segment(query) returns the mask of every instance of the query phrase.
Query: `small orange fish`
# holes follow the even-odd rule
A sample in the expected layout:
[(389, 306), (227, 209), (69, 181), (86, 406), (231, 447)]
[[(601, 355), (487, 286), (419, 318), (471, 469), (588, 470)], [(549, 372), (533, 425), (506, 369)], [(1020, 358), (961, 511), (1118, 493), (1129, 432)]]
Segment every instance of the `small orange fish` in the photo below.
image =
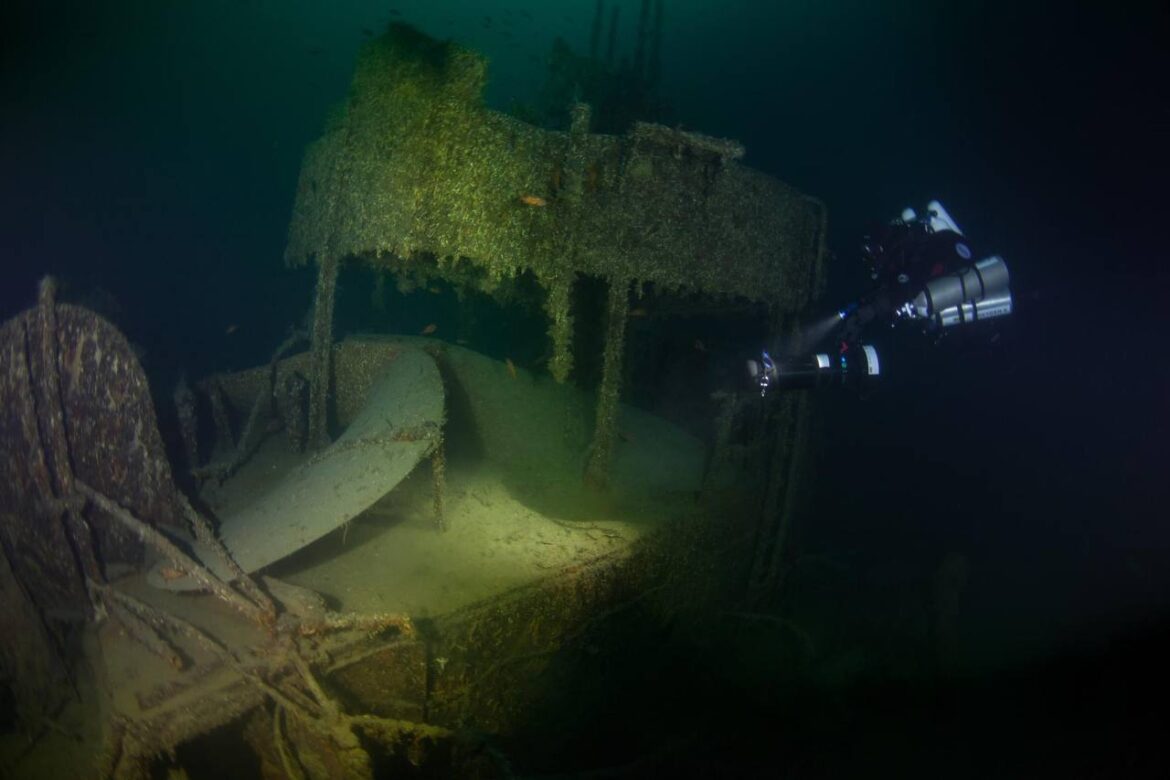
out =
[(546, 199), (536, 195), (527, 194), (520, 196), (519, 200), (522, 204), (535, 207), (544, 207), (548, 205)]
[(186, 572), (181, 569), (175, 567), (163, 565), (159, 567), (158, 572), (161, 578), (166, 582), (171, 582), (186, 576)]
[(517, 379), (517, 371), (515, 366), (513, 362), (510, 358), (505, 358), (505, 364), (506, 368), (512, 379)]
[(430, 335), (436, 332), (438, 328), (437, 324), (431, 323), (426, 326), (420, 331), (420, 335)]

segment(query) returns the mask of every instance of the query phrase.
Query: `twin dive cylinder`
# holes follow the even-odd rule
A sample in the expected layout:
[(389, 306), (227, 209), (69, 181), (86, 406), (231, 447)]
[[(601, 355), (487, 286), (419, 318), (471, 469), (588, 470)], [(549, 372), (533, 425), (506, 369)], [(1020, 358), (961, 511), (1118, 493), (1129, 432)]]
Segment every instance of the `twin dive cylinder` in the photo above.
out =
[(915, 297), (901, 306), (896, 313), (899, 318), (929, 321), (934, 327), (946, 327), (1008, 315), (1013, 311), (1007, 266), (1000, 256), (991, 256), (955, 272), (930, 280)]

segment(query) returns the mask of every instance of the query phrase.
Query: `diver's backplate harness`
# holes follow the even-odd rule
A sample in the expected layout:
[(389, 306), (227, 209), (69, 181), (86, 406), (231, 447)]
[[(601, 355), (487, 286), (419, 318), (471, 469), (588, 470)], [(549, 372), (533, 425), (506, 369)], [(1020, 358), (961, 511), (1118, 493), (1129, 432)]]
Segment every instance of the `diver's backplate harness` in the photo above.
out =
[[(774, 387), (792, 388), (864, 382), (880, 374), (880, 362), (875, 347), (860, 342), (863, 330), (875, 321), (891, 324), (914, 321), (930, 331), (1006, 316), (1013, 312), (1008, 270), (1002, 257), (994, 255), (977, 260), (969, 242), (942, 204), (935, 200), (920, 213), (911, 208), (864, 240), (861, 252), (877, 288), (858, 301), (803, 329), (782, 356), (763, 351), (760, 360), (748, 360), (748, 373), (764, 397)], [(828, 352), (814, 353), (810, 351), (833, 334), (840, 343), (835, 356)]]

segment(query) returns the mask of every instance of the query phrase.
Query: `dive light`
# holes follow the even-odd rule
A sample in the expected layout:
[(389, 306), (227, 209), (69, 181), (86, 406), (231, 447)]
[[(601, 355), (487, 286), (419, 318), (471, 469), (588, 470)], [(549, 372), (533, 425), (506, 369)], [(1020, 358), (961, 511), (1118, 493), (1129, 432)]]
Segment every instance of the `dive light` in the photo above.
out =
[[(881, 371), (877, 352), (872, 345), (860, 343), (863, 331), (876, 322), (916, 321), (925, 324), (924, 331), (1008, 316), (1014, 311), (1009, 274), (1004, 258), (995, 254), (973, 262), (974, 252), (954, 219), (938, 201), (931, 201), (923, 213), (910, 209), (863, 242), (862, 253), (878, 286), (870, 294), (807, 326), (787, 341), (786, 357), (775, 359), (765, 350), (759, 360), (748, 360), (748, 373), (764, 397), (771, 387), (806, 388), (830, 385), (859, 385), (880, 375)], [(838, 353), (799, 354), (834, 335), (840, 345)]]
[(797, 389), (830, 386), (860, 386), (880, 375), (880, 361), (876, 349), (870, 344), (854, 345), (845, 344), (837, 355), (822, 353), (776, 360), (767, 351), (763, 352), (760, 361), (748, 360), (747, 365), (749, 375), (759, 388), (762, 398), (774, 385), (786, 389)]

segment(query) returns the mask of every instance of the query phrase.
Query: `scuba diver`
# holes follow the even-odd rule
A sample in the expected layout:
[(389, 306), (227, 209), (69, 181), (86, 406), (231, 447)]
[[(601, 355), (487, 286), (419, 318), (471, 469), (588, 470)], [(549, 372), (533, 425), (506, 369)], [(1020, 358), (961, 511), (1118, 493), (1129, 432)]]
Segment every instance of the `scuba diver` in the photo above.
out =
[[(996, 254), (976, 260), (969, 241), (940, 202), (935, 199), (921, 213), (907, 207), (900, 216), (863, 240), (862, 253), (876, 287), (868, 295), (798, 332), (784, 348), (763, 351), (759, 360), (748, 360), (748, 374), (765, 398), (772, 388), (795, 388), (839, 384), (862, 384), (882, 373), (877, 349), (861, 342), (863, 332), (875, 323), (895, 324), (915, 322), (930, 332), (1009, 315), (1013, 311), (1008, 272), (1004, 259)], [(836, 351), (811, 352), (832, 335), (837, 339)]]

